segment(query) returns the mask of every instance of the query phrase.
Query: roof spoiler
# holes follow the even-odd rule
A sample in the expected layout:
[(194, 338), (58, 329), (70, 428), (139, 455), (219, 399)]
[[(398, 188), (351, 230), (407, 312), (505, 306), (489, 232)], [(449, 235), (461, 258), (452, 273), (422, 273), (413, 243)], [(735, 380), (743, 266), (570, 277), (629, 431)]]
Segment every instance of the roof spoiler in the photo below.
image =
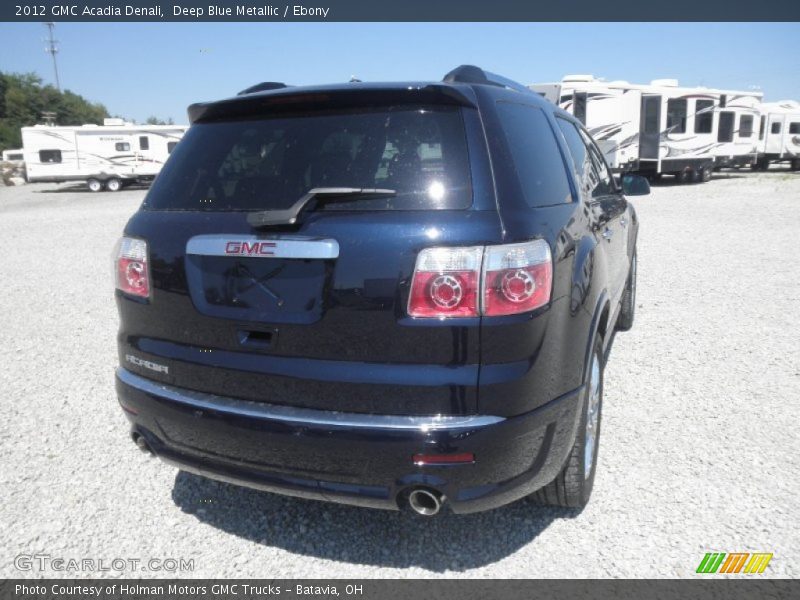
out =
[(245, 89), (239, 92), (237, 95), (244, 95), (259, 92), (286, 88), (289, 87), (285, 83), (279, 82), (261, 82)]
[[(273, 88), (271, 92), (262, 94), (251, 91), (245, 90), (237, 96), (219, 101), (193, 104), (188, 107), (189, 123), (253, 116), (273, 115), (281, 113), (314, 110), (322, 108), (343, 108), (398, 104), (442, 104), (457, 105), (475, 108), (475, 98), (471, 92), (440, 83), (433, 83), (398, 87), (387, 87), (377, 84), (374, 88), (364, 84), (349, 84), (354, 87), (315, 89), (285, 86)], [(256, 91), (267, 91), (266, 87)]]
[(472, 65), (462, 65), (447, 73), (444, 77), (442, 82), (449, 83), (456, 83), (477, 84), (492, 85), (505, 88), (524, 93), (534, 93), (523, 85), (505, 77), (491, 72), (485, 71), (479, 67)]

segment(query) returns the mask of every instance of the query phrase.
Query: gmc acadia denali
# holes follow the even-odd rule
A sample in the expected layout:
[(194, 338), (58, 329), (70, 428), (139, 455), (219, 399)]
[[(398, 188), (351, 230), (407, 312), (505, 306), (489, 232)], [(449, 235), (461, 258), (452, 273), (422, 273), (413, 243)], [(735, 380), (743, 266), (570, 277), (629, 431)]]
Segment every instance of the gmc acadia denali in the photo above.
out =
[(638, 218), (623, 194), (649, 193), (646, 180), (628, 175), (618, 184), (590, 136), (576, 119), (515, 82), (471, 66), (461, 66), (438, 82), (291, 87), (276, 83), (260, 83), (232, 98), (189, 107), (191, 126), (126, 227), (115, 254), (116, 297), (120, 318), (117, 392), (138, 446), (185, 470), (211, 478), (283, 494), (432, 515), (444, 507), (458, 514), (490, 509), (532, 494), (541, 503), (580, 508), (588, 502), (596, 471), (605, 360), (614, 331), (633, 326)]

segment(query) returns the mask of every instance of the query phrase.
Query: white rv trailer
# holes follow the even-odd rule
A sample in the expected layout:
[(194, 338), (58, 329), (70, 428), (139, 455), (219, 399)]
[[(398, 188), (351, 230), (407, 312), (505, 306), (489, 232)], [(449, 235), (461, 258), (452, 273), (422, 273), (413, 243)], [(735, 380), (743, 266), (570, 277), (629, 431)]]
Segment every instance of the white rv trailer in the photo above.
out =
[(701, 88), (679, 87), (677, 80), (656, 80), (643, 86), (622, 81), (603, 82), (590, 75), (571, 75), (558, 83), (536, 84), (529, 87), (574, 115), (583, 122), (602, 150), (611, 167), (618, 172), (635, 171), (652, 176), (675, 174), (681, 182), (706, 180), (710, 178), (712, 170), (721, 166), (753, 163), (756, 159), (757, 147), (756, 127), (761, 94), (757, 92), (742, 92)]
[(158, 173), (169, 155), (187, 130), (189, 126), (177, 125), (134, 125), (118, 119), (106, 119), (104, 125), (60, 126), (39, 125), (22, 128), (23, 148), (29, 182), (51, 182), (86, 181), (92, 191), (108, 190), (115, 191), (132, 182), (152, 180)]
[(2, 151), (2, 162), (11, 164), (16, 167), (21, 167), (24, 165), (23, 150), (21, 149), (11, 149)]
[(765, 170), (771, 162), (790, 162), (792, 170), (800, 170), (800, 102), (789, 100), (761, 104), (761, 117), (759, 135), (759, 157), (754, 169)]

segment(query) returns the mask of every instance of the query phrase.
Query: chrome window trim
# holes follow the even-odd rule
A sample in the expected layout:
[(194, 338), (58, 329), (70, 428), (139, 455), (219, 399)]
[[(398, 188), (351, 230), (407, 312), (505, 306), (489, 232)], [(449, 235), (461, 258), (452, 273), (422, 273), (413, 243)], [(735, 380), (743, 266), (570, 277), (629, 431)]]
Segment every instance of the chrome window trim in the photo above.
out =
[(415, 416), (368, 414), (327, 411), (261, 403), (189, 390), (153, 381), (135, 374), (119, 366), (116, 371), (116, 377), (123, 383), (148, 394), (186, 405), (194, 409), (215, 411), (233, 415), (278, 421), (302, 425), (394, 430), (417, 431), (423, 432), (432, 431), (474, 429), (496, 424), (504, 421), (505, 417), (486, 415), (445, 416)]

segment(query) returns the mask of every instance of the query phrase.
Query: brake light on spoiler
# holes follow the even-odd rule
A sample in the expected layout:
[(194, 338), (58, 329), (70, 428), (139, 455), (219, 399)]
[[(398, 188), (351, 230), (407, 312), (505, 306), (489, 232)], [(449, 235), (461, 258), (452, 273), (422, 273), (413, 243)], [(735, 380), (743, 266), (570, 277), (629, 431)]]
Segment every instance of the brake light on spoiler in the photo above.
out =
[(542, 239), (522, 243), (490, 246), (426, 248), (418, 254), (407, 308), (410, 316), (424, 318), (442, 318), (510, 315), (531, 311), (547, 304), (550, 300), (552, 285), (552, 259), (549, 244)]

